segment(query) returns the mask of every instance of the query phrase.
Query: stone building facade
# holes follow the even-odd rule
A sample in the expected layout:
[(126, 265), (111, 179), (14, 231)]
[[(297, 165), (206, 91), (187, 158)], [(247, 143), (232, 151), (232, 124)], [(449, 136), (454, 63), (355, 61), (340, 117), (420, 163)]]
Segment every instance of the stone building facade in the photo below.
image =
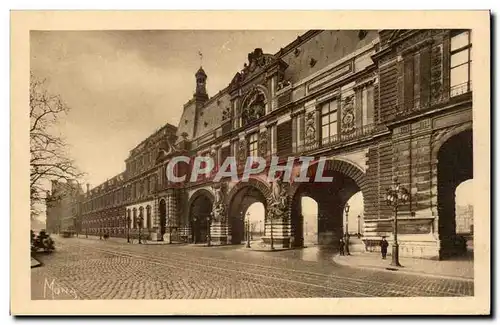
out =
[(79, 184), (75, 181), (71, 181), (63, 182), (55, 180), (51, 182), (51, 190), (47, 193), (46, 204), (46, 230), (50, 233), (72, 232), (76, 232), (79, 230), (81, 218), (81, 203), (83, 192)]
[[(92, 234), (105, 230), (116, 236), (138, 233), (139, 226), (150, 238), (219, 244), (239, 244), (243, 240), (246, 209), (255, 202), (263, 203), (266, 213), (264, 243), (269, 246), (271, 239), (276, 247), (299, 247), (303, 245), (303, 223), (300, 204), (302, 195), (314, 199), (318, 205), (318, 244), (335, 244), (344, 232), (343, 218), (345, 202), (360, 190), (364, 198), (364, 242), (368, 250), (383, 236), (392, 237), (392, 211), (385, 203), (385, 193), (395, 175), (411, 194), (409, 202), (399, 209), (401, 255), (430, 258), (444, 258), (455, 251), (454, 189), (463, 181), (472, 177), (472, 128), (471, 47), (469, 31), (433, 30), (313, 30), (304, 34), (273, 55), (256, 49), (249, 53), (241, 71), (237, 71), (227, 87), (210, 97), (205, 89), (210, 76), (201, 67), (195, 74), (194, 96), (185, 104), (177, 127), (167, 124), (131, 151), (123, 173), (87, 192), (82, 203), (82, 229)], [(217, 170), (228, 156), (235, 156), (240, 177), (248, 156), (263, 156), (269, 164), (275, 158), (279, 165), (296, 165), (300, 162), (289, 157), (327, 157), (324, 175), (333, 177), (332, 183), (283, 183), (266, 179), (267, 165), (262, 173), (246, 182), (225, 178), (215, 183), (209, 175), (200, 177), (194, 182), (174, 183), (167, 179), (166, 166), (173, 157), (186, 156), (211, 156)], [(190, 165), (178, 163), (174, 174), (190, 176)], [(315, 175), (318, 164), (308, 168), (307, 175)]]

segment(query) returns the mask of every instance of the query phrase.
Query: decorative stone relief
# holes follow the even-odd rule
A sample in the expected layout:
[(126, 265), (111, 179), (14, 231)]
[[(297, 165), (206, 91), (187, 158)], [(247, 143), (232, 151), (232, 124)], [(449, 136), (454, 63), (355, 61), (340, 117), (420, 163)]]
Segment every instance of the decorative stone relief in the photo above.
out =
[(354, 102), (354, 95), (350, 95), (346, 97), (345, 97), (342, 102), (342, 115), (341, 132), (344, 133), (350, 133), (355, 130), (355, 125)]
[(269, 217), (273, 220), (279, 220), (288, 215), (289, 203), (289, 183), (283, 182), (283, 174), (272, 182), (271, 195), (268, 199), (269, 213)]
[(442, 72), (442, 57), (443, 55), (441, 46), (436, 46), (432, 48), (431, 57), (431, 101), (436, 102), (440, 100), (443, 93)]
[(265, 130), (259, 134), (259, 142), (258, 146), (259, 154), (260, 157), (265, 157), (267, 156), (268, 142), (268, 134), (267, 130)]
[(242, 71), (237, 73), (233, 78), (230, 85), (235, 86), (246, 79), (250, 76), (260, 71), (275, 60), (274, 56), (270, 54), (264, 54), (262, 48), (257, 48), (253, 52), (248, 53), (248, 63), (245, 63)]
[(247, 140), (243, 138), (239, 140), (238, 151), (238, 164), (242, 166), (245, 164), (247, 156)]
[(288, 80), (285, 80), (278, 82), (277, 91), (279, 91), (290, 86), (291, 86), (291, 82)]
[(243, 105), (242, 116), (243, 125), (255, 120), (265, 115), (265, 107), (266, 99), (264, 94), (259, 88), (253, 88), (250, 92), (245, 101)]
[(213, 206), (212, 217), (213, 215), (213, 220), (216, 222), (220, 222), (224, 223), (226, 219), (226, 213), (227, 209), (226, 204), (227, 184), (223, 182), (224, 183), (220, 183), (220, 186), (213, 186), (213, 188), (215, 195), (215, 202)]
[(315, 111), (311, 111), (306, 114), (305, 129), (305, 141), (306, 145), (314, 144), (316, 141), (316, 113)]
[(232, 118), (231, 109), (230, 107), (226, 107), (222, 112), (222, 120), (224, 121), (228, 120)]

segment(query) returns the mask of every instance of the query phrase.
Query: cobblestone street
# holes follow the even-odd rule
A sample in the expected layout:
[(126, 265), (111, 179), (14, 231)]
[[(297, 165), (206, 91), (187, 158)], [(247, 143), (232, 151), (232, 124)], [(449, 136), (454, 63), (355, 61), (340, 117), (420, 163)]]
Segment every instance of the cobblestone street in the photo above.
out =
[(53, 254), (36, 256), (44, 265), (31, 270), (32, 299), (172, 299), (259, 298), (342, 297), (441, 296), (464, 296), (473, 295), (473, 282), (447, 279), (428, 278), (415, 275), (356, 269), (335, 264), (332, 260), (332, 252), (311, 248), (270, 253), (266, 252), (246, 251), (239, 246), (207, 247), (184, 245), (140, 245), (117, 241), (104, 241), (80, 238), (56, 238), (57, 249)]

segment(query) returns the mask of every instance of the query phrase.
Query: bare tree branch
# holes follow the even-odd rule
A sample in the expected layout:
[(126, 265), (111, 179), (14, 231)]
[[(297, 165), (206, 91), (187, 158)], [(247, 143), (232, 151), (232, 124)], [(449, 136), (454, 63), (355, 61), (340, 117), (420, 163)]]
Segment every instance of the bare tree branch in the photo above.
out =
[(45, 205), (47, 197), (46, 192), (47, 191), (46, 184), (53, 180), (77, 181), (84, 175), (76, 167), (73, 160), (69, 158), (64, 140), (52, 132), (57, 128), (57, 123), (61, 116), (69, 112), (69, 108), (63, 101), (59, 95), (52, 95), (44, 87), (44, 80), (40, 80), (30, 73), (30, 152), (31, 156), (30, 161), (30, 184), (31, 216), (33, 217), (39, 214), (41, 211), (39, 207)]

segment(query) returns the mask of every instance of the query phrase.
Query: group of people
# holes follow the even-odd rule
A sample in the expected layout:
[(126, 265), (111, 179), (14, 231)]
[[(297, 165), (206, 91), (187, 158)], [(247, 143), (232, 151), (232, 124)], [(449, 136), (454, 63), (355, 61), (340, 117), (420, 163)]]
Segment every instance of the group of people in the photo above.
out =
[[(389, 244), (384, 235), (379, 243), (381, 250), (382, 259), (386, 259), (387, 253), (387, 251)], [(342, 237), (339, 241), (339, 254), (342, 256), (349, 255), (350, 255), (348, 248), (348, 246), (346, 251), (346, 240), (345, 241)], [(348, 237), (345, 238), (347, 239)]]

